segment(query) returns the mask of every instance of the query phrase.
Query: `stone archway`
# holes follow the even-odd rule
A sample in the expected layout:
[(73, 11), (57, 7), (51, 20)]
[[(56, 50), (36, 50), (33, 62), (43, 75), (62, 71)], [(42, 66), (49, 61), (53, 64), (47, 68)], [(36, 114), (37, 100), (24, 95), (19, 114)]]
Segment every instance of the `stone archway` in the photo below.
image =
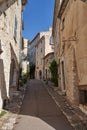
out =
[(13, 58), (11, 61), (10, 68), (10, 72), (9, 85), (9, 93), (10, 99), (13, 99), (14, 94), (17, 92), (18, 88), (18, 72), (16, 66), (15, 60)]
[(15, 90), (16, 92), (18, 85), (18, 72), (16, 66), (15, 60), (13, 59), (11, 60), (10, 71), (10, 82), (9, 80), (10, 84), (10, 90)]
[(9, 84), (9, 94), (11, 98), (11, 93), (18, 90), (18, 63), (16, 55), (14, 52), (12, 45), (11, 48), (11, 57), (10, 70)]
[(10, 90), (11, 88), (12, 87), (14, 83), (13, 84), (14, 76), (15, 67), (15, 63), (14, 59), (11, 60), (10, 71)]
[(43, 71), (39, 70), (39, 78), (42, 79), (42, 72)]

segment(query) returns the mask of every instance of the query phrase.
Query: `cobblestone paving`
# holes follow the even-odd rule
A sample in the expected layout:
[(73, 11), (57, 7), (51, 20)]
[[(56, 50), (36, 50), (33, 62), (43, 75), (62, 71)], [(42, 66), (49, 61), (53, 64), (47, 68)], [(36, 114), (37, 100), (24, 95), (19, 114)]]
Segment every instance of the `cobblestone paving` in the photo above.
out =
[(14, 91), (10, 94), (12, 94), (12, 100), (10, 102), (6, 107), (6, 109), (9, 111), (6, 111), (6, 114), (0, 118), (0, 130), (12, 130), (14, 126), (15, 122), (16, 124), (16, 119), (18, 118), (18, 114), (21, 106), (22, 105), (22, 101), (24, 97), (26, 86), (26, 85), (22, 87), (21, 86), (20, 91)]
[(5, 115), (5, 119), (4, 122), (3, 122), (0, 130), (12, 130), (14, 125), (16, 122), (17, 115), (15, 114), (10, 113), (10, 115), (8, 112), (8, 115)]

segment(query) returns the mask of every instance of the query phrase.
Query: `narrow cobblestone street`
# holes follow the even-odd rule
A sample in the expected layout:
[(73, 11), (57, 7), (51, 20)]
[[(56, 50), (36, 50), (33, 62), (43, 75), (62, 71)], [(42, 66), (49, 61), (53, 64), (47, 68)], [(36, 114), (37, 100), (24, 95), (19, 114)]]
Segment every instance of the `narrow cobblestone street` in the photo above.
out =
[(70, 125), (66, 118), (58, 107), (53, 100), (50, 95), (49, 95), (42, 82), (37, 80), (30, 80), (28, 85), (27, 88), (23, 102), (20, 112), (20, 113), (15, 126), (14, 125), (14, 130), (73, 130), (73, 129)]
[(0, 130), (87, 130), (87, 35), (87, 0), (43, 0), (45, 1), (37, 0), (0, 0)]

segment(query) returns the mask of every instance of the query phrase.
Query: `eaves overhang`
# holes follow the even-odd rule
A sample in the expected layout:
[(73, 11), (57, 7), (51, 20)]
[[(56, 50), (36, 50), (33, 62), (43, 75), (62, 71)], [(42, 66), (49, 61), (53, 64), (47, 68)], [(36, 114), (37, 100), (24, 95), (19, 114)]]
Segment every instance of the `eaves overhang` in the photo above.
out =
[(18, 0), (0, 0), (0, 15), (6, 11), (4, 10), (6, 10), (13, 4)]
[(55, 32), (56, 28), (55, 30), (56, 26), (57, 18), (58, 14), (60, 1), (59, 0), (55, 0), (54, 9), (53, 24), (52, 27), (53, 27), (52, 32), (53, 38), (54, 36)]
[(27, 0), (22, 0), (22, 5), (25, 6), (27, 2)]
[(66, 7), (68, 2), (70, 1), (68, 0), (63, 0), (60, 7), (58, 14), (58, 18), (62, 18), (61, 17)]
[(42, 36), (35, 46), (35, 47), (38, 46), (39, 43), (42, 42), (43, 39), (44, 41), (45, 37), (46, 36)]

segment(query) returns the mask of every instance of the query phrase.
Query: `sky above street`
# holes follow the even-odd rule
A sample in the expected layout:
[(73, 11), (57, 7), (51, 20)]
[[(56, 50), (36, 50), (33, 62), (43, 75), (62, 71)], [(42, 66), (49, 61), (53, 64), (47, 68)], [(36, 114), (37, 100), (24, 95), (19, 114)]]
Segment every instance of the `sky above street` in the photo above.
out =
[(24, 30), (22, 34), (24, 38), (26, 38), (30, 40), (31, 41), (37, 33), (42, 31), (46, 31), (50, 28), (48, 27), (52, 27), (53, 20), (54, 4), (54, 0), (28, 0), (28, 2), (25, 8), (25, 10), (23, 14), (24, 24)]

